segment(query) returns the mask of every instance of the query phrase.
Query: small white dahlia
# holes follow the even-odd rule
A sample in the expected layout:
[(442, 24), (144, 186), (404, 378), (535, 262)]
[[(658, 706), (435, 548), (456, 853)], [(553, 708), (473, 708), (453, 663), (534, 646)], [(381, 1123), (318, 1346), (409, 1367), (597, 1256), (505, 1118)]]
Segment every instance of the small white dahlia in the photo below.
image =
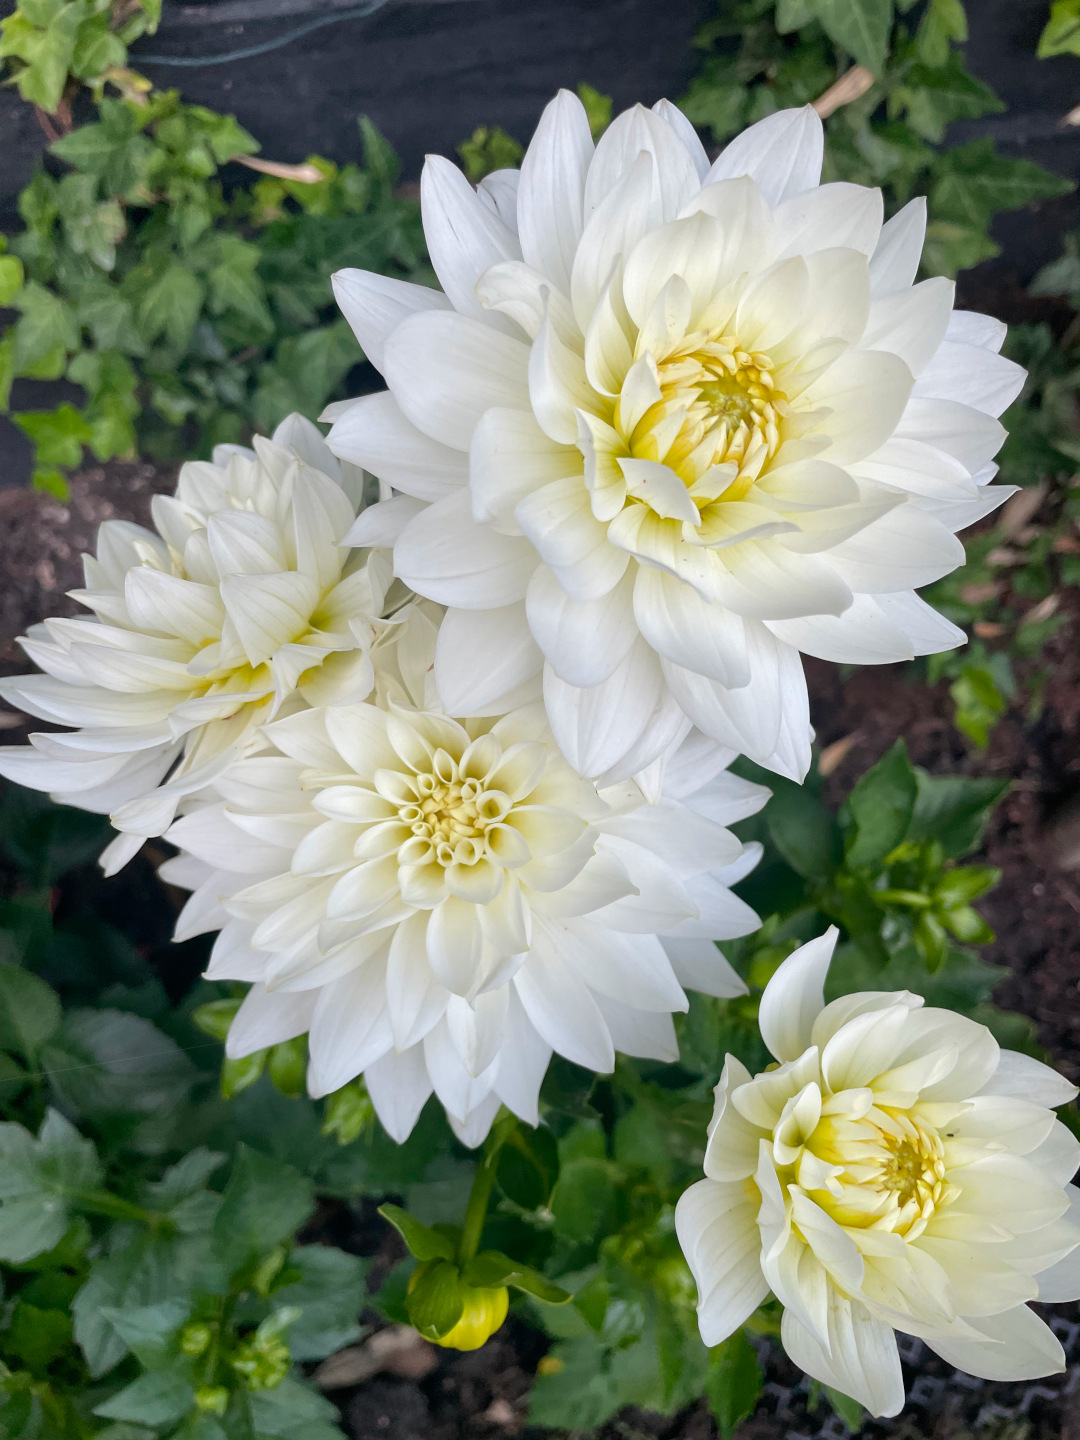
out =
[(759, 920), (727, 887), (750, 872), (760, 853), (723, 827), (759, 809), (769, 793), (724, 771), (731, 756), (700, 736), (690, 736), (666, 765), (662, 795), (651, 805), (633, 780), (602, 790), (575, 772), (559, 754), (538, 703), (495, 718), (457, 720), (432, 707), (429, 676), (435, 629), (415, 608), (396, 650), (411, 683), (378, 683), (375, 702), (300, 712), (264, 727), (277, 752), (241, 760), (217, 781), (218, 802), (200, 803), (172, 826), (167, 837), (185, 852), (162, 869), (166, 878), (195, 890), (178, 924), (178, 937), (220, 928), (206, 976), (254, 982), (230, 1030), (226, 1053), (235, 1057), (307, 1032), (310, 1051), (308, 1087), (314, 1097), (333, 1092), (361, 1073), (388, 1133), (404, 1140), (433, 1089), (465, 1144), (480, 1143), (501, 1103), (535, 1125), (539, 1088), (553, 1050), (590, 1070), (611, 1071), (616, 1051), (670, 1061), (678, 1056), (672, 1013), (688, 1006), (682, 985), (725, 997), (745, 989), (713, 942), (751, 932)]
[(965, 560), (954, 532), (994, 508), (1010, 490), (984, 489), (1005, 434), (996, 418), (1020, 390), (1024, 372), (998, 355), (1005, 327), (987, 316), (952, 311), (954, 285), (943, 277), (915, 283), (925, 231), (925, 202), (916, 199), (884, 225), (881, 192), (847, 183), (820, 184), (823, 127), (811, 108), (776, 113), (735, 138), (712, 165), (688, 121), (668, 102), (623, 113), (594, 146), (581, 102), (564, 91), (547, 107), (519, 171), (497, 171), (475, 190), (449, 161), (429, 157), (420, 187), (426, 237), (442, 293), (352, 269), (335, 276), (337, 300), (389, 391), (332, 408), (329, 447), (402, 493), (361, 517), (356, 543), (395, 543), (394, 570), (413, 590), (449, 607), (436, 661), (440, 690), (452, 711), (497, 700), (501, 687), (540, 682), (555, 739), (581, 773), (620, 779), (666, 749), (685, 716), (711, 738), (797, 780), (809, 765), (810, 726), (800, 652), (847, 663), (883, 663), (954, 647), (964, 636), (914, 594)]
[(729, 1054), (716, 1094), (704, 1165), (706, 1177), (683, 1194), (676, 1211), (677, 1234), (698, 1286), (701, 1337), (711, 1347), (733, 1333), (772, 1291), (783, 1304), (782, 1340), (789, 1357), (808, 1374), (857, 1400), (875, 1415), (896, 1415), (905, 1402), (895, 1331), (915, 1335), (962, 1372), (995, 1380), (1026, 1380), (1065, 1370), (1063, 1347), (1026, 1303), (1080, 1298), (1080, 1191), (1073, 1185), (1080, 1145), (1052, 1109), (1074, 1099), (1077, 1089), (1043, 1063), (1000, 1047), (985, 1027), (905, 991), (853, 993), (825, 1005), (822, 992), (836, 937), (835, 929), (795, 951), (777, 970), (761, 999), (760, 1030), (778, 1064), (755, 1077)]
[(363, 700), (373, 687), (370, 648), (387, 626), (379, 620), (392, 575), (387, 557), (350, 552), (342, 543), (357, 514), (363, 476), (337, 462), (312, 422), (294, 414), (281, 423), (271, 441), (257, 436), (253, 448), (218, 446), (213, 461), (184, 464), (174, 496), (155, 496), (151, 506), (155, 531), (123, 521), (106, 521), (100, 528), (96, 557), (84, 556), (86, 589), (71, 593), (96, 614), (94, 618), (46, 620), (19, 641), (44, 674), (13, 677), (0, 683), (0, 696), (38, 718), (77, 729), (31, 735), (31, 746), (0, 749), (0, 774), (76, 807), (108, 815), (119, 833), (101, 859), (110, 874), (127, 862), (147, 837), (165, 833), (183, 796), (199, 790), (258, 739), (257, 727), (290, 705)]

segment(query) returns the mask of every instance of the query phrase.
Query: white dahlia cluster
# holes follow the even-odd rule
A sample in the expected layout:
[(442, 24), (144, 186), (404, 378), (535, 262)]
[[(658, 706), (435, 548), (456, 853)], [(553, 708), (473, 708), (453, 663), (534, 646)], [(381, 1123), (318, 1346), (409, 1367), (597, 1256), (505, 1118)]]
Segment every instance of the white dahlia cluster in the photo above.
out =
[(861, 1402), (875, 1415), (894, 1415), (904, 1407), (904, 1389), (894, 1330), (919, 1337), (947, 1361), (968, 1374), (999, 1380), (1027, 1380), (1065, 1369), (1063, 1346), (1026, 1303), (1080, 1298), (1080, 1192), (1071, 1182), (1080, 1159), (1080, 1144), (1052, 1112), (1078, 1092), (1052, 1070), (1026, 1055), (1001, 1049), (985, 1027), (903, 991), (850, 994), (825, 1005), (823, 989), (836, 938), (833, 930), (787, 957), (764, 991), (759, 1014), (762, 1035), (777, 1063), (754, 1077), (730, 1054), (718, 1087), (704, 1165), (706, 1177), (683, 1194), (676, 1212), (677, 1233), (698, 1285), (700, 1330), (707, 1345), (720, 1344), (773, 1292), (783, 1304), (782, 1339), (789, 1356), (807, 1373)]
[[(433, 1092), (466, 1145), (480, 1144), (502, 1105), (533, 1125), (551, 1054), (609, 1072), (616, 1053), (673, 1061), (686, 988), (726, 997), (746, 990), (714, 943), (751, 932), (758, 918), (731, 890), (759, 858), (726, 827), (758, 810), (769, 793), (728, 773), (737, 752), (801, 781), (812, 738), (800, 655), (874, 664), (950, 648), (964, 637), (915, 594), (964, 560), (955, 534), (1010, 493), (990, 484), (1003, 432), (997, 420), (1024, 376), (999, 354), (1003, 326), (953, 309), (949, 281), (916, 281), (926, 219), (919, 200), (885, 223), (878, 191), (820, 182), (823, 131), (813, 110), (779, 112), (742, 134), (711, 164), (688, 122), (668, 102), (620, 115), (594, 147), (582, 105), (564, 92), (546, 110), (522, 165), (472, 186), (448, 161), (429, 159), (421, 185), (425, 235), (441, 291), (354, 270), (334, 277), (339, 303), (389, 389), (329, 409), (330, 436), (294, 415), (267, 438), (183, 467), (175, 495), (154, 500), (153, 528), (106, 522), (77, 598), (94, 614), (35, 625), (22, 644), (43, 673), (3, 681), (0, 694), (54, 727), (0, 753), (0, 774), (110, 818), (118, 833), (102, 862), (115, 871), (152, 835), (178, 847), (161, 873), (190, 892), (176, 936), (216, 932), (208, 977), (251, 984), (226, 1043), (233, 1058), (306, 1033), (311, 1094), (327, 1095), (362, 1074), (385, 1129), (404, 1140)], [(1079, 1149), (1050, 1109), (1075, 1093), (1043, 1066), (999, 1049), (986, 1029), (905, 994), (854, 995), (823, 1005), (830, 937), (792, 955), (764, 993), (760, 1028), (778, 1064), (756, 1078), (727, 1058), (701, 1181), (680, 1202), (677, 1229), (699, 1285), (702, 1336), (716, 1345), (774, 1293), (794, 1360), (880, 1414), (903, 1403), (894, 1329), (921, 1336), (949, 1361), (979, 1374), (1027, 1378), (1061, 1366), (1060, 1347), (1026, 1303), (1080, 1294), (1073, 1174)], [(365, 471), (380, 497), (364, 509)]]
[(580, 772), (619, 780), (652, 763), (687, 725), (797, 781), (808, 769), (811, 736), (800, 652), (847, 663), (891, 662), (953, 647), (964, 637), (914, 593), (964, 562), (955, 531), (992, 510), (1010, 491), (987, 487), (1004, 433), (996, 418), (1020, 390), (1024, 372), (998, 355), (1005, 327), (986, 316), (952, 311), (953, 283), (941, 278), (915, 283), (925, 231), (925, 202), (916, 199), (883, 226), (881, 192), (846, 183), (820, 184), (823, 126), (812, 108), (779, 112), (738, 136), (711, 165), (691, 126), (670, 103), (624, 112), (594, 146), (582, 104), (565, 91), (548, 106), (519, 171), (497, 171), (475, 191), (450, 162), (429, 158), (420, 187), (425, 231), (442, 294), (352, 269), (334, 277), (339, 303), (389, 390), (334, 409), (330, 448), (399, 492), (365, 514), (356, 534), (367, 543), (393, 544), (395, 572), (416, 592), (447, 606), (435, 669), (447, 705), (499, 705), (504, 691), (541, 690), (555, 739)]

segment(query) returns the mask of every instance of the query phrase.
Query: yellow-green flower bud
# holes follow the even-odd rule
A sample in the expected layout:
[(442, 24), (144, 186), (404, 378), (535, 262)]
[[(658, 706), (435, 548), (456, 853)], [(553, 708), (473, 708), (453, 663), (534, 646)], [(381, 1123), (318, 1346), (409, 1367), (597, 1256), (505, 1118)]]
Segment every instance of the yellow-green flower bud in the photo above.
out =
[(183, 1354), (192, 1357), (198, 1357), (206, 1351), (212, 1339), (212, 1332), (208, 1324), (198, 1322), (194, 1322), (184, 1327), (180, 1336), (180, 1348)]
[(291, 1354), (286, 1343), (279, 1338), (261, 1339), (255, 1337), (240, 1346), (230, 1361), (231, 1368), (241, 1377), (246, 1388), (252, 1391), (262, 1391), (276, 1388), (285, 1379), (291, 1364)]
[(195, 1393), (195, 1405), (201, 1411), (218, 1416), (224, 1415), (229, 1403), (229, 1390), (223, 1386), (204, 1385), (198, 1388)]
[[(509, 1303), (509, 1293), (507, 1287), (477, 1288), (459, 1281), (459, 1292), (464, 1303), (460, 1317), (451, 1329), (441, 1336), (428, 1335), (433, 1342), (443, 1347), (467, 1351), (478, 1349), (501, 1327), (507, 1315)], [(431, 1266), (442, 1261), (420, 1263), (413, 1272), (408, 1288), (411, 1293)]]

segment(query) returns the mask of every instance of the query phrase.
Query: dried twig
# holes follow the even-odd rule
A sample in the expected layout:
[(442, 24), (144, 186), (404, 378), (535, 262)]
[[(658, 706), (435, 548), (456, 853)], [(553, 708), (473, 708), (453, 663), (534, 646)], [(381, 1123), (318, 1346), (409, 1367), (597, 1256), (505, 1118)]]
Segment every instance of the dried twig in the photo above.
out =
[(813, 103), (813, 108), (823, 120), (840, 108), (858, 99), (868, 91), (876, 81), (876, 77), (867, 69), (859, 64), (850, 68)]
[(327, 177), (312, 163), (290, 164), (265, 160), (255, 157), (237, 157), (240, 164), (259, 172), (281, 179), (305, 184), (316, 183)]

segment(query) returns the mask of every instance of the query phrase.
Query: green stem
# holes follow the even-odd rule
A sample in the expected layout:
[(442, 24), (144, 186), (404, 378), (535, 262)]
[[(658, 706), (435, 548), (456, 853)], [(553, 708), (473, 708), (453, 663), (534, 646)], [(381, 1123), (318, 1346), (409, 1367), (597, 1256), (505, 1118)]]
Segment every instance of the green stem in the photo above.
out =
[(478, 1250), (491, 1193), (494, 1184), (500, 1150), (517, 1122), (512, 1115), (504, 1114), (496, 1123), (491, 1132), (483, 1158), (477, 1167), (469, 1198), (458, 1248), (458, 1262), (463, 1265), (474, 1257)]
[(164, 1217), (103, 1190), (75, 1192), (71, 1199), (80, 1210), (117, 1220), (130, 1220), (153, 1226), (159, 1225)]

